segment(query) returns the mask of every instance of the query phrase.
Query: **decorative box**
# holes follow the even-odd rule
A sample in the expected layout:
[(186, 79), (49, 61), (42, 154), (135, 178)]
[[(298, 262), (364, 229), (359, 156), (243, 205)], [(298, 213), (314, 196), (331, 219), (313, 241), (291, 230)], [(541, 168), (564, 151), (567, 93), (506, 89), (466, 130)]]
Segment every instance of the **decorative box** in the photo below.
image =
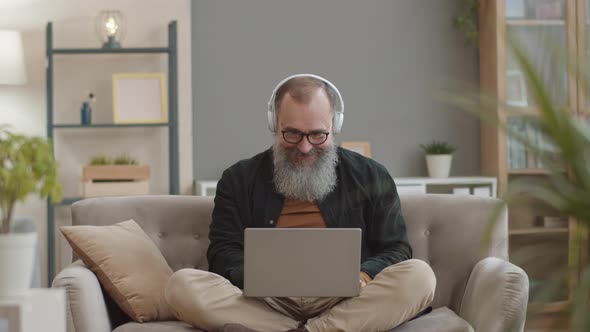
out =
[(84, 166), (82, 174), (82, 197), (86, 198), (93, 197), (114, 196), (145, 195), (149, 194), (149, 184), (150, 170), (149, 166), (129, 165), (106, 165), (102, 166)]

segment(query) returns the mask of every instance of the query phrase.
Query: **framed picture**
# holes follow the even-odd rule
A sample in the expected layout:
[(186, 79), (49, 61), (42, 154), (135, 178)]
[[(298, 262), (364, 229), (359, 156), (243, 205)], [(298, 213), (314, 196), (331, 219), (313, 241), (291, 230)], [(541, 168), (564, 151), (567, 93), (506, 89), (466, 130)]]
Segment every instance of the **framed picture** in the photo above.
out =
[(167, 122), (167, 105), (165, 75), (162, 73), (117, 73), (113, 75), (113, 121), (117, 124), (123, 124), (156, 123)]
[(508, 70), (506, 73), (506, 103), (511, 106), (520, 107), (524, 107), (528, 106), (526, 88), (524, 78), (522, 72), (515, 70)]
[(341, 147), (358, 153), (366, 157), (372, 158), (371, 157), (371, 147), (369, 142), (365, 141), (346, 141), (348, 142), (343, 142), (341, 143)]

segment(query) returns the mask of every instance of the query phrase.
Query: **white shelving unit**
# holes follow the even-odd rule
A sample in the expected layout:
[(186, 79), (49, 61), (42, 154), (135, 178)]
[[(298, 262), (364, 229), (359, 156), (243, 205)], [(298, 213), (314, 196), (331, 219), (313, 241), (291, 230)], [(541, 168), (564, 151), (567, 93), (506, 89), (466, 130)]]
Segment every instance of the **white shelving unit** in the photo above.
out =
[[(493, 177), (459, 177), (439, 178), (417, 177), (406, 177), (394, 178), (399, 193), (429, 193), (433, 192), (442, 193), (469, 194), (490, 197), (497, 197), (497, 180)], [(217, 184), (217, 180), (208, 180), (204, 181), (195, 181), (195, 194), (198, 196), (214, 196)]]

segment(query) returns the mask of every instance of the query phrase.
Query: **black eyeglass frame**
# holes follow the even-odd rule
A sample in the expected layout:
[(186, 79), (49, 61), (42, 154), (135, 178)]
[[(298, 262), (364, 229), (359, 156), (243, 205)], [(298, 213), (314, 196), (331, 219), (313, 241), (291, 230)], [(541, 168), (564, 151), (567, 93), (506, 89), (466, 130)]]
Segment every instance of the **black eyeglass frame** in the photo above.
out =
[[(281, 130), (283, 139), (288, 143), (291, 144), (299, 144), (303, 139), (304, 136), (310, 144), (315, 146), (320, 145), (326, 142), (328, 138), (330, 133), (328, 132), (317, 132), (305, 133), (297, 131), (287, 130)], [(310, 140), (310, 135), (324, 134), (324, 140), (318, 143), (315, 143)], [(286, 136), (287, 132), (289, 134), (298, 134), (299, 138), (296, 142), (287, 140)]]

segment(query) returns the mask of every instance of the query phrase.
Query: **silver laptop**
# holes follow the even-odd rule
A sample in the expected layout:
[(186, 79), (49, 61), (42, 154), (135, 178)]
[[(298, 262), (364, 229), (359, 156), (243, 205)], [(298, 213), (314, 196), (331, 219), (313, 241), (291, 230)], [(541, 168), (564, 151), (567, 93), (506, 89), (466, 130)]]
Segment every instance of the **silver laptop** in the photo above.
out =
[(353, 297), (359, 294), (360, 255), (361, 249), (361, 229), (355, 228), (247, 228), (245, 232), (244, 273), (244, 295), (250, 297)]

